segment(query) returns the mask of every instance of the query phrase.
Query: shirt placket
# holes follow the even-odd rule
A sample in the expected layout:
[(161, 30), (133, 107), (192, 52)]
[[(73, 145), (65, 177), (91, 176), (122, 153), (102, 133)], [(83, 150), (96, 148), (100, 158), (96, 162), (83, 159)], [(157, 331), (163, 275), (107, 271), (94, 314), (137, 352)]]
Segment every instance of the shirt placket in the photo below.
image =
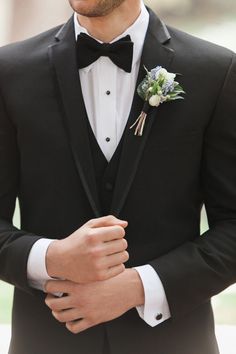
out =
[(108, 161), (110, 160), (116, 149), (117, 145), (117, 117), (116, 106), (117, 94), (116, 89), (117, 73), (117, 69), (110, 60), (111, 59), (105, 57), (101, 57), (98, 65), (96, 70), (99, 70), (99, 78), (98, 107), (99, 114), (97, 115), (99, 122), (97, 126), (97, 139), (100, 146), (104, 154)]

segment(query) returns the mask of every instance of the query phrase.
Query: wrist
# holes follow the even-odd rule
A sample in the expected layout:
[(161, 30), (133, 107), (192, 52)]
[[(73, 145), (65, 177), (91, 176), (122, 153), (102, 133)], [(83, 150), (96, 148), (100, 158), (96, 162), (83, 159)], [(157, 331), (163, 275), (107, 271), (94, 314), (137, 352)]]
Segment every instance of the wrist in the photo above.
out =
[(58, 240), (54, 240), (49, 246), (46, 253), (46, 269), (49, 276), (53, 278), (60, 278), (61, 259), (60, 254), (60, 241)]
[(135, 269), (131, 268), (130, 269), (126, 269), (127, 277), (127, 284), (130, 290), (129, 292), (131, 296), (131, 308), (144, 305), (145, 299), (143, 284), (138, 272)]

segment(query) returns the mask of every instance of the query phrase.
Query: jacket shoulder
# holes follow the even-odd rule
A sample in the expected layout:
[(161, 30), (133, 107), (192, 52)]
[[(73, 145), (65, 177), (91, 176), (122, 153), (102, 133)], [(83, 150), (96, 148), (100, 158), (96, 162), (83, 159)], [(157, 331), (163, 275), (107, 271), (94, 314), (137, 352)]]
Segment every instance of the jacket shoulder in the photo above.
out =
[(203, 39), (197, 37), (170, 26), (167, 27), (170, 33), (172, 41), (173, 48), (179, 52), (183, 52), (186, 56), (188, 53), (192, 56), (196, 56), (196, 58), (202, 57), (204, 59), (208, 58), (209, 59), (219, 60), (232, 58), (235, 53), (231, 50)]
[(30, 38), (7, 45), (0, 48), (0, 62), (1, 70), (8, 67), (16, 64), (25, 60), (30, 57), (41, 54), (39, 53), (46, 50), (44, 49), (46, 48), (55, 41), (55, 36), (62, 26), (59, 25), (44, 32)]

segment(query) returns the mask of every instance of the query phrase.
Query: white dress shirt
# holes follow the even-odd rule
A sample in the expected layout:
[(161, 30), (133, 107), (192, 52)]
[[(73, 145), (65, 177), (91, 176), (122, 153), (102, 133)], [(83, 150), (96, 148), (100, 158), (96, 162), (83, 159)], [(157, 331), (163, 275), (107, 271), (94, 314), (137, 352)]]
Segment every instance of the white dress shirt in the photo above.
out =
[[(128, 73), (118, 67), (107, 57), (100, 57), (98, 60), (87, 67), (79, 70), (80, 78), (85, 106), (90, 124), (99, 145), (108, 162), (114, 153), (122, 136), (130, 112), (138, 74), (143, 46), (149, 20), (149, 13), (142, 2), (140, 16), (125, 32), (114, 40), (115, 41), (129, 34), (134, 44), (132, 71)], [(170, 317), (170, 312), (163, 285), (159, 277), (154, 268), (149, 265), (134, 267), (139, 274), (143, 284), (145, 296), (145, 302), (144, 306), (136, 307), (141, 318), (151, 326), (155, 326), (161, 323)], [(35, 243), (31, 250), (28, 260), (28, 279), (31, 286), (38, 289), (43, 290), (45, 282), (50, 279), (46, 269), (45, 259), (48, 247), (53, 240), (42, 238)], [(82, 32), (88, 34), (87, 30), (81, 27), (75, 14), (74, 18), (75, 38)]]

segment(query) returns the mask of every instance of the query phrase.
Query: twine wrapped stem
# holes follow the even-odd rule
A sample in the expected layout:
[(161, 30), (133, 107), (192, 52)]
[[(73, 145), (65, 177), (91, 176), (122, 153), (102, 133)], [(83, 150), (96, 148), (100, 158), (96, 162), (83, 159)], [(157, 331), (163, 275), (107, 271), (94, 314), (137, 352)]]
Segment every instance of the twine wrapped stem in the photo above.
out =
[(131, 129), (135, 127), (136, 126), (135, 130), (134, 135), (138, 136), (142, 136), (147, 116), (150, 110), (151, 106), (150, 106), (148, 101), (145, 101), (141, 114), (139, 116), (132, 126), (129, 128)]

